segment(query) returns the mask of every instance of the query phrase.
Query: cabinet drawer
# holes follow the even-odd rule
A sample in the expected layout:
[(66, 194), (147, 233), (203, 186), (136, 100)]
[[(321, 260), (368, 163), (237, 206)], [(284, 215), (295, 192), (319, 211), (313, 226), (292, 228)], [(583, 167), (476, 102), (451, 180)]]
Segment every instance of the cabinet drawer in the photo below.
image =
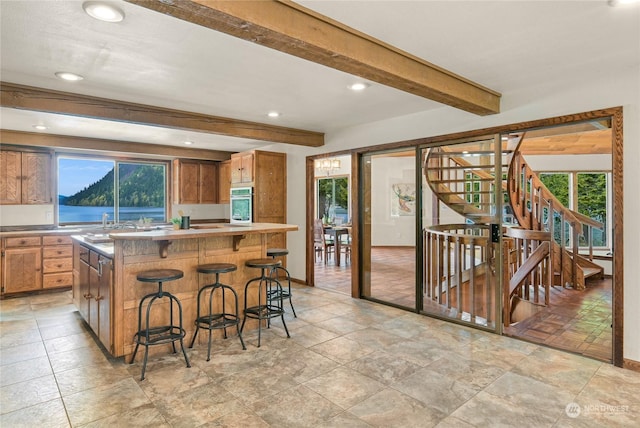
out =
[(43, 236), (43, 245), (45, 246), (56, 245), (70, 245), (72, 244), (72, 240), (70, 236)]
[(72, 258), (57, 258), (55, 259), (47, 259), (43, 260), (43, 273), (66, 272), (72, 272)]
[(88, 264), (89, 262), (89, 255), (90, 251), (87, 247), (81, 246), (79, 246), (79, 256), (80, 260), (81, 260)]
[(59, 245), (61, 246), (43, 247), (43, 258), (45, 259), (65, 257), (72, 257), (72, 246), (68, 245)]
[(16, 247), (22, 247), (41, 246), (41, 236), (35, 236), (33, 237), (19, 237), (5, 238), (5, 248)]
[(71, 286), (73, 282), (73, 276), (71, 272), (61, 273), (47, 274), (43, 275), (43, 288), (55, 288), (60, 287)]

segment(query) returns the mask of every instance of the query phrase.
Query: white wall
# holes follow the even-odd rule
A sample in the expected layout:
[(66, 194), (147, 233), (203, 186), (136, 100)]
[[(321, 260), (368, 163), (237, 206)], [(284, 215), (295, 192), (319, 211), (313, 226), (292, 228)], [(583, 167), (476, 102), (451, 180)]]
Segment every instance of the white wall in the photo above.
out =
[(173, 204), (171, 210), (171, 217), (178, 217), (180, 216), (179, 212), (182, 211), (185, 216), (189, 216), (190, 220), (209, 219), (230, 219), (229, 204)]
[(392, 215), (391, 209), (393, 197), (391, 189), (392, 184), (405, 183), (415, 183), (415, 157), (384, 157), (373, 159), (371, 169), (371, 184), (372, 188), (371, 197), (371, 246), (415, 246), (415, 228), (416, 216), (410, 216)]
[[(636, 67), (620, 70), (610, 70), (609, 74), (590, 81), (578, 76), (572, 76), (564, 82), (558, 81), (503, 94), (500, 114), (482, 117), (446, 107), (417, 114), (395, 118), (345, 129), (325, 135), (326, 145), (319, 149), (299, 147), (279, 148), (288, 153), (288, 222), (300, 225), (302, 230), (289, 234), (289, 253), (288, 267), (295, 278), (305, 278), (305, 237), (303, 231), (305, 224), (305, 157), (309, 155), (395, 142), (422, 137), (427, 137), (589, 111), (618, 106), (624, 107), (624, 219), (635, 219), (640, 211), (640, 101), (640, 67)], [(640, 362), (640, 337), (635, 326), (640, 325), (640, 288), (635, 285), (640, 272), (640, 222), (626, 220), (624, 227), (624, 278), (625, 282), (624, 293), (624, 357)]]
[(0, 205), (0, 226), (19, 226), (52, 225), (54, 224), (54, 205), (50, 204), (44, 205)]

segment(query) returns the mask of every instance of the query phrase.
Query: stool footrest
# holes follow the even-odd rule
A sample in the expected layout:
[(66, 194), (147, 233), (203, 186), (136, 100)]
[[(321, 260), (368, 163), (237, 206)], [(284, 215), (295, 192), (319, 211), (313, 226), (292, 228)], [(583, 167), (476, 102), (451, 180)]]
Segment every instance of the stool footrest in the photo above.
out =
[(267, 291), (267, 299), (271, 301), (289, 298), (291, 294), (288, 290), (283, 289), (281, 290), (275, 290)]
[(208, 329), (221, 329), (229, 327), (234, 326), (240, 323), (240, 319), (234, 314), (223, 313), (219, 314), (215, 314), (204, 316), (199, 317), (196, 321), (196, 325), (201, 328)]
[(184, 329), (180, 328), (180, 326), (174, 326), (169, 325), (153, 327), (148, 330), (148, 333), (149, 338), (147, 342), (147, 330), (142, 330), (137, 332), (134, 338), (135, 342), (144, 346), (150, 346), (174, 342), (184, 338), (186, 333)]
[(278, 317), (282, 316), (285, 310), (280, 307), (272, 305), (261, 305), (247, 308), (244, 312), (246, 317), (256, 319), (266, 319)]

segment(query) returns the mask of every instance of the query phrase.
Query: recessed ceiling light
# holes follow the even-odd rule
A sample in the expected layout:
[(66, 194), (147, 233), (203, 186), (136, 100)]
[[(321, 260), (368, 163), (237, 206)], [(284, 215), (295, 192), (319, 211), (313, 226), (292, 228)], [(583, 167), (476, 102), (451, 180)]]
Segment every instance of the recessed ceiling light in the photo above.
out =
[(184, 144), (187, 145), (193, 145), (193, 142), (191, 141), (184, 141)]
[(48, 129), (47, 126), (43, 125), (33, 125), (33, 129), (34, 128), (38, 130), (44, 130)]
[(108, 3), (96, 1), (88, 1), (83, 3), (82, 7), (88, 15), (96, 19), (107, 22), (111, 22), (113, 23), (122, 21), (124, 18), (124, 12), (115, 6)]
[(56, 72), (55, 75), (59, 78), (63, 80), (70, 81), (76, 81), (83, 80), (83, 76), (74, 73), (68, 72)]
[(267, 114), (267, 115), (272, 118), (276, 118), (282, 115), (278, 112), (276, 111), (272, 111)]
[(368, 83), (360, 82), (356, 82), (358, 83), (354, 83), (348, 86), (349, 89), (355, 91), (360, 91), (364, 90), (370, 86)]

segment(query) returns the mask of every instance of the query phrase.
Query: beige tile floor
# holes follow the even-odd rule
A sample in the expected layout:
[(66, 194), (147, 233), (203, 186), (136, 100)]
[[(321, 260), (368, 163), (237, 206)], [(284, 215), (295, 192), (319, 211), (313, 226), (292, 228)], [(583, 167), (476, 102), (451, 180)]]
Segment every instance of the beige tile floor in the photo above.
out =
[(148, 426), (159, 427), (468, 427), (640, 427), (640, 373), (616, 368), (598, 361), (440, 321), (325, 290), (295, 286), (294, 303), (299, 318), (286, 317), (292, 338), (287, 339), (278, 321), (263, 335), (263, 347), (256, 348), (257, 334), (245, 334), (248, 349), (243, 352), (236, 338), (214, 341), (212, 360), (206, 363), (206, 345), (188, 350), (193, 366), (187, 369), (180, 353), (154, 357), (149, 362), (146, 380), (139, 382), (140, 364), (129, 365), (105, 354), (73, 308), (69, 292), (0, 300), (0, 427), (48, 427), (85, 426), (108, 427)]

